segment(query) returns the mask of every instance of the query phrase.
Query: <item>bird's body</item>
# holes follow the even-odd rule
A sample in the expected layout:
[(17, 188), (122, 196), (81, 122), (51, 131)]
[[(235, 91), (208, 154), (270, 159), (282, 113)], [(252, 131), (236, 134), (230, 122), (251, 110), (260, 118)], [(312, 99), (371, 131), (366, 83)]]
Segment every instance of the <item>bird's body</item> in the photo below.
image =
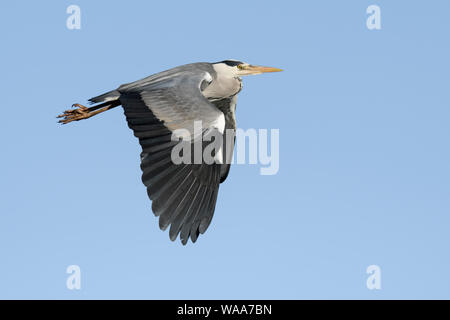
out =
[[(170, 239), (175, 240), (180, 233), (181, 243), (186, 244), (189, 236), (194, 243), (200, 234), (205, 232), (211, 221), (214, 212), (219, 186), (227, 177), (230, 167), (234, 144), (234, 134), (236, 127), (235, 115), (237, 95), (242, 89), (241, 75), (280, 71), (274, 68), (252, 66), (239, 61), (228, 60), (217, 63), (197, 63), (185, 65), (161, 72), (131, 83), (122, 85), (117, 89), (90, 99), (90, 102), (100, 104), (90, 108), (78, 105), (78, 109), (70, 110), (61, 115), (63, 123), (84, 119), (122, 104), (129, 127), (134, 131), (142, 147), (141, 159), (142, 179), (152, 203), (152, 209), (155, 215), (160, 217), (159, 222), (160, 228), (164, 230), (170, 225)], [(189, 160), (197, 151), (195, 142), (200, 140), (201, 156), (208, 149), (206, 141), (218, 141), (217, 137), (221, 137), (220, 147), (212, 152), (213, 161), (185, 161), (181, 163), (174, 161), (174, 148), (183, 140), (188, 149), (183, 149), (182, 156), (189, 154)], [(201, 123), (201, 130), (197, 130), (197, 123)]]

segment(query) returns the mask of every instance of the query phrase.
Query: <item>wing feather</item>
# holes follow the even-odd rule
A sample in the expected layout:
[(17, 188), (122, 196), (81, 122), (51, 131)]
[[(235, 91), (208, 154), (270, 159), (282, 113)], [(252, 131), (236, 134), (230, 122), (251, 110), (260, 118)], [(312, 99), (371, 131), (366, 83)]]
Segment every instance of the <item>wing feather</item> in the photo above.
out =
[(225, 123), (221, 127), (220, 120), (225, 114), (201, 95), (200, 87), (204, 81), (209, 81), (208, 73), (204, 70), (197, 73), (190, 71), (178, 72), (176, 78), (166, 75), (143, 81), (138, 85), (134, 84), (125, 85), (119, 88), (120, 98), (128, 124), (138, 139), (143, 150), (141, 156), (142, 181), (147, 188), (147, 193), (152, 202), (152, 210), (159, 219), (159, 226), (163, 231), (170, 226), (169, 235), (171, 240), (175, 240), (180, 234), (181, 243), (186, 244), (189, 238), (195, 243), (199, 234), (205, 232), (212, 220), (219, 188), (222, 164), (218, 163), (208, 164), (173, 164), (171, 157), (172, 148), (179, 142), (172, 140), (173, 132), (178, 129), (187, 129), (191, 139), (195, 135), (193, 121), (201, 121), (204, 129), (224, 131)]

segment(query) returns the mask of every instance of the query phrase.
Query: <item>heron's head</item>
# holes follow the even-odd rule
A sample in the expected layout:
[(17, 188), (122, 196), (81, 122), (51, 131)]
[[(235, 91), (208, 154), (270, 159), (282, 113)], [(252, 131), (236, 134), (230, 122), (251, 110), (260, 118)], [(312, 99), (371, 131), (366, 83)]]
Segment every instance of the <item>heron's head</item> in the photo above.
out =
[(264, 73), (273, 72), (279, 72), (284, 70), (276, 68), (271, 67), (261, 66), (252, 65), (247, 63), (235, 60), (223, 60), (225, 61), (218, 62), (213, 64), (215, 70), (218, 74), (222, 76), (237, 77), (248, 75), (260, 74)]

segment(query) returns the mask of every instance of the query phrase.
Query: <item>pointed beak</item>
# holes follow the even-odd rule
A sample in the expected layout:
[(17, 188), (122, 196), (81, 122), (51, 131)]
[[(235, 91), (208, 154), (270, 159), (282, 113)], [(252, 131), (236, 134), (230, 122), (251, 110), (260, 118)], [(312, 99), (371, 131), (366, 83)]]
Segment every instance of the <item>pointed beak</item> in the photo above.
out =
[(271, 67), (261, 66), (247, 65), (243, 65), (241, 68), (241, 75), (249, 75), (266, 73), (275, 72), (279, 72), (283, 71), (282, 69)]

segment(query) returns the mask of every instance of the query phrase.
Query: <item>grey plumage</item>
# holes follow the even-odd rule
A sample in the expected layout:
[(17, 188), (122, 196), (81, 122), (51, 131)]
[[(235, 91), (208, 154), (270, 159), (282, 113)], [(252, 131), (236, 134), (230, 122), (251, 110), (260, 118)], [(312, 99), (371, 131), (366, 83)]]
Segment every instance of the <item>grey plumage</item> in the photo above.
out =
[(159, 224), (161, 229), (165, 230), (171, 223), (170, 238), (174, 240), (183, 227), (181, 240), (185, 245), (190, 235), (193, 242), (197, 239), (199, 231), (195, 222), (210, 221), (213, 216), (215, 199), (219, 185), (220, 165), (216, 164), (209, 165), (203, 164), (173, 164), (171, 158), (171, 149), (178, 143), (171, 140), (172, 132), (165, 126), (163, 122), (156, 118), (150, 109), (145, 104), (138, 94), (128, 93), (121, 94), (121, 100), (129, 126), (138, 138), (143, 150), (141, 156), (142, 181), (147, 188), (147, 192), (152, 202), (152, 209), (155, 215), (160, 217)]
[(201, 89), (209, 85), (218, 75), (209, 63), (197, 63), (179, 67), (150, 76), (132, 83), (122, 85), (117, 89), (89, 100), (95, 103), (116, 99), (120, 99), (129, 126), (139, 140), (143, 150), (141, 156), (142, 181), (147, 188), (148, 195), (152, 202), (152, 210), (159, 219), (159, 226), (163, 231), (171, 225), (169, 235), (172, 241), (181, 233), (180, 238), (185, 245), (190, 237), (193, 242), (197, 240), (199, 233), (204, 233), (212, 220), (220, 182), (224, 181), (229, 171), (230, 164), (224, 161), (224, 164), (173, 164), (171, 160), (171, 149), (177, 142), (171, 140), (172, 132), (177, 129), (186, 129), (193, 135), (193, 122), (201, 119), (203, 127), (210, 128), (217, 119), (225, 114), (225, 128), (236, 128), (234, 113), (236, 102), (236, 95), (212, 102), (203, 96)]
[(237, 94), (233, 95), (233, 96), (214, 101), (213, 104), (224, 114), (225, 118), (225, 135), (230, 135), (224, 139), (223, 149), (223, 153), (225, 157), (224, 163), (221, 167), (221, 182), (225, 181), (228, 175), (231, 165), (233, 155), (235, 140), (236, 120), (235, 115), (237, 100)]
[[(239, 61), (228, 60), (217, 63), (197, 63), (185, 65), (161, 72), (131, 83), (125, 84), (116, 89), (88, 100), (96, 106), (89, 108), (76, 104), (79, 109), (66, 111), (61, 115), (63, 124), (87, 118), (122, 104), (128, 125), (132, 129), (142, 148), (141, 159), (142, 181), (152, 202), (152, 210), (159, 219), (159, 226), (163, 231), (170, 226), (169, 235), (171, 240), (175, 240), (179, 235), (182, 243), (186, 244), (189, 238), (194, 242), (206, 231), (212, 220), (218, 195), (219, 185), (228, 177), (234, 146), (236, 123), (235, 114), (237, 95), (242, 89), (241, 75), (280, 71), (275, 68), (252, 66)], [(211, 137), (223, 135), (223, 143), (219, 152), (214, 151), (215, 162), (186, 163), (176, 164), (171, 159), (172, 149), (180, 142), (174, 141), (173, 136), (185, 139), (192, 156), (194, 152), (194, 141), (198, 140), (197, 134), (203, 138), (202, 148), (206, 149)], [(194, 129), (194, 121), (201, 121), (203, 130), (198, 134)]]

